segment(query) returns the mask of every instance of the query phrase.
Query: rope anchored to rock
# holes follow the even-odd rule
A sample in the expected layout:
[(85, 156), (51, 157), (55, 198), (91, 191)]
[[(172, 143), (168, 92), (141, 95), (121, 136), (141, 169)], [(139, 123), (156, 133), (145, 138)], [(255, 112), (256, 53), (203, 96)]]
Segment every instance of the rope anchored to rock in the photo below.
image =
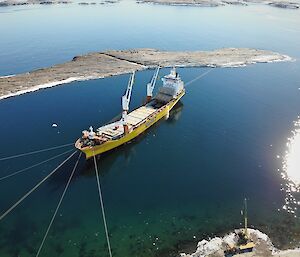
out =
[(97, 164), (95, 154), (94, 156), (94, 161), (96, 177), (98, 189), (99, 197), (101, 208), (103, 220), (105, 231), (106, 237), (108, 248), (109, 256), (112, 257), (112, 255), (110, 243), (108, 231), (106, 219), (105, 214), (103, 201), (101, 189), (99, 176)]
[(12, 173), (8, 175), (6, 175), (2, 177), (0, 177), (0, 181), (4, 180), (11, 177), (24, 172), (38, 166), (48, 162), (57, 158), (63, 155), (72, 151), (74, 150), (72, 149), (67, 151), (66, 151), (62, 153), (48, 159), (33, 165), (22, 169)]
[(185, 82), (185, 86), (187, 86), (193, 83), (201, 78), (205, 76), (213, 70), (213, 68), (209, 69), (209, 70), (205, 72), (193, 79), (186, 83)]
[(25, 156), (26, 156), (39, 153), (48, 151), (61, 148), (66, 147), (72, 145), (74, 145), (74, 143), (68, 143), (70, 144), (66, 144), (59, 146), (52, 147), (44, 149), (33, 151), (25, 153), (15, 155), (6, 157), (0, 158), (0, 161), (7, 160), (20, 157)]
[(66, 185), (64, 190), (59, 201), (55, 211), (48, 226), (45, 234), (43, 238), (40, 246), (37, 252), (36, 257), (38, 257), (42, 249), (49, 232), (52, 225), (59, 209), (61, 205), (61, 204), (69, 186), (72, 179), (74, 175), (76, 169), (78, 165), (78, 163), (82, 153), (80, 153), (76, 162), (69, 178)]
[(61, 167), (70, 159), (73, 157), (76, 152), (75, 150), (71, 155), (61, 163), (52, 171), (38, 183), (30, 190), (24, 195), (14, 204), (0, 216), (0, 221), (3, 219), (12, 211), (22, 202), (32, 193), (42, 184), (51, 176)]

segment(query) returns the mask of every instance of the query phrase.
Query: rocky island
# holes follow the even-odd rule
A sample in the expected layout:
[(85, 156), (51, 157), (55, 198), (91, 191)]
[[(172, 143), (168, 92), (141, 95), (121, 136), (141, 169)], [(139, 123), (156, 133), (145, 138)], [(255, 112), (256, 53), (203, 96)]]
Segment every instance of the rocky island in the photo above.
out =
[[(73, 2), (69, 0), (0, 0), (0, 7), (16, 6), (29, 5), (45, 5), (64, 4), (69, 4)], [(96, 5), (97, 3), (101, 5), (118, 3), (121, 0), (101, 0), (103, 1), (93, 2), (77, 2), (78, 5)]]
[(15, 75), (0, 77), (0, 99), (6, 98), (37, 90), (43, 88), (50, 87), (74, 81), (102, 78), (110, 76), (123, 74), (146, 69), (157, 66), (166, 67), (235, 67), (244, 66), (249, 64), (288, 61), (293, 60), (289, 56), (270, 51), (245, 48), (225, 48), (212, 51), (185, 51), (181, 52), (169, 51), (164, 51), (152, 49), (113, 50), (102, 52), (97, 52), (75, 57), (70, 61), (62, 64), (58, 64), (47, 68), (43, 68), (26, 73)]
[(101, 1), (96, 3), (97, 2), (79, 2), (78, 5), (86, 5), (84, 6), (91, 5), (96, 5), (97, 3), (101, 5), (114, 4), (118, 3), (121, 1), (119, 0), (105, 0)]
[(256, 3), (257, 4), (268, 4), (268, 5), (280, 8), (294, 9), (298, 9), (300, 5), (299, 6), (299, 2), (291, 2), (287, 0), (278, 1), (274, 0), (137, 0), (138, 3), (149, 3), (165, 5), (182, 6), (189, 6), (210, 7), (215, 7), (227, 5), (247, 5)]
[(72, 2), (69, 0), (3, 0), (5, 1), (0, 1), (0, 7), (15, 6), (27, 5), (36, 4), (44, 5), (61, 4), (68, 4)]
[(227, 3), (224, 3), (220, 0), (138, 0), (137, 3), (149, 3), (165, 5), (182, 6), (191, 6), (210, 7), (215, 7), (224, 5)]
[[(280, 0), (282, 1), (274, 0), (137, 0), (137, 3), (149, 3), (165, 5), (182, 6), (187, 6), (210, 7), (215, 7), (229, 5), (242, 5), (246, 6), (252, 3), (261, 4), (266, 4), (275, 7), (289, 9), (298, 9), (300, 6), (300, 2), (296, 1), (297, 2), (291, 2), (288, 0)], [(70, 0), (0, 0), (0, 7), (14, 6), (31, 5), (43, 5), (64, 4), (69, 4), (73, 2)], [(97, 3), (101, 5), (118, 3), (121, 0), (103, 0), (99, 2), (78, 2), (79, 5), (96, 5)]]
[(275, 2), (270, 2), (269, 5), (272, 6), (280, 8), (293, 9), (298, 9), (300, 6), (300, 4), (298, 3), (283, 1), (273, 1)]

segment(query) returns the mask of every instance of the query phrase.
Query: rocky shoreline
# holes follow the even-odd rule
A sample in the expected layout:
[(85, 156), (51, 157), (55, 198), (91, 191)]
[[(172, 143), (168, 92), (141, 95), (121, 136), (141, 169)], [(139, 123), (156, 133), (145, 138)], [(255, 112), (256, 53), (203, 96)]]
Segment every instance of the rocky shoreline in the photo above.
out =
[[(300, 2), (296, 1), (297, 2), (291, 2), (287, 0), (136, 0), (137, 3), (148, 3), (164, 5), (179, 6), (187, 6), (210, 7), (215, 7), (229, 5), (241, 5), (246, 6), (250, 4), (264, 4), (279, 8), (290, 9), (299, 9), (300, 5)], [(69, 4), (74, 3), (70, 0), (4, 0), (2, 1), (0, 0), (0, 7), (16, 6), (31, 5), (44, 5), (65, 4)], [(101, 4), (99, 5), (110, 4), (114, 4), (120, 2), (120, 0), (103, 0), (99, 2), (92, 1), (94, 2), (86, 2), (88, 1), (80, 2), (76, 3), (83, 6)]]
[[(72, 1), (68, 0), (6, 0), (2, 1), (0, 0), (0, 7), (16, 6), (31, 5), (48, 5), (65, 4), (69, 4), (73, 3)], [(102, 5), (119, 3), (121, 1), (119, 0), (101, 0), (101, 1), (94, 2), (96, 1), (90, 2), (77, 2), (78, 5), (94, 5), (98, 4)]]
[(268, 3), (270, 6), (281, 8), (290, 9), (298, 9), (300, 6), (300, 4), (298, 3), (289, 2), (283, 1), (277, 1)]
[(31, 5), (38, 5), (36, 4), (42, 5), (46, 5), (63, 4), (68, 4), (73, 3), (69, 0), (3, 0), (5, 1), (0, 1), (0, 7), (16, 6)]
[[(269, 237), (265, 234), (258, 230), (252, 229), (248, 229), (248, 232), (255, 245), (253, 252), (235, 255), (236, 257), (240, 256), (243, 257), (272, 257), (270, 256), (279, 257), (300, 257), (300, 250), (299, 248), (287, 250), (280, 250), (275, 248)], [(237, 234), (242, 231), (242, 229), (238, 229), (228, 234), (223, 237), (216, 237), (209, 240), (203, 240), (198, 242), (196, 251), (193, 253), (181, 253), (180, 256), (183, 257), (224, 257), (224, 252), (228, 246), (237, 244), (238, 237)]]
[(300, 3), (298, 2), (291, 2), (287, 0), (278, 1), (276, 0), (137, 0), (137, 3), (148, 3), (164, 5), (179, 6), (188, 6), (209, 7), (215, 7), (229, 5), (242, 5), (246, 6), (250, 4), (266, 4), (275, 7), (289, 9), (297, 9), (300, 7)]
[(75, 81), (94, 79), (129, 73), (136, 71), (143, 70), (157, 66), (166, 67), (238, 67), (250, 64), (289, 61), (293, 60), (289, 56), (270, 51), (246, 48), (224, 48), (212, 51), (189, 51), (178, 52), (164, 51), (152, 49), (113, 50), (102, 52), (97, 52), (75, 57), (70, 61), (62, 64), (58, 64), (48, 68), (44, 68), (21, 74), (0, 77), (0, 99), (6, 98), (38, 90), (38, 89), (50, 87)]

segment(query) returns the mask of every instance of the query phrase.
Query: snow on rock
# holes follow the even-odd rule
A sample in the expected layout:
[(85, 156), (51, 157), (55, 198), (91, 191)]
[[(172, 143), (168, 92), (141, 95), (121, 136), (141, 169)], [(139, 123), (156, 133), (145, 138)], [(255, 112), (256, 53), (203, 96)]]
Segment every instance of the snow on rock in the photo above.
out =
[[(232, 233), (228, 234), (221, 238), (222, 237), (215, 237), (208, 241), (209, 240), (203, 240), (199, 242), (198, 241), (197, 249), (195, 253), (189, 254), (181, 253), (181, 257), (197, 257), (220, 256), (224, 256), (224, 251), (228, 246), (231, 247), (236, 245), (238, 241), (238, 233), (242, 231), (242, 229), (237, 229)], [(263, 233), (258, 230), (250, 229), (248, 229), (248, 233), (255, 243), (264, 242), (264, 244), (269, 252), (271, 252), (275, 250), (275, 248), (267, 235)]]
[[(224, 250), (228, 247), (236, 245), (238, 238), (238, 233), (242, 231), (242, 229), (237, 229), (232, 233), (228, 234), (223, 237), (216, 237), (210, 240), (203, 240), (198, 243), (196, 252), (190, 254), (182, 253), (179, 255), (182, 257), (224, 257)], [(269, 237), (265, 234), (258, 230), (252, 229), (248, 229), (248, 232), (251, 239), (255, 244), (254, 250), (251, 254), (246, 256), (257, 257), (267, 256), (282, 257), (300, 257), (300, 250), (299, 248), (287, 250), (280, 250), (274, 247)]]
[(269, 241), (271, 242), (268, 236), (268, 235), (265, 234), (258, 230), (252, 229), (248, 229), (248, 231), (250, 235), (251, 237), (251, 235), (255, 235), (257, 238), (267, 242)]
[(235, 245), (237, 243), (237, 239), (235, 233), (230, 233), (230, 234), (223, 237), (224, 244), (225, 242), (226, 244), (232, 246), (230, 245)]
[(209, 241), (205, 240), (205, 239), (199, 242), (198, 243), (196, 252), (192, 254), (189, 254), (181, 253), (181, 257), (205, 257), (211, 254), (213, 254), (221, 250), (222, 249), (222, 245), (224, 242), (224, 238), (216, 237)]
[(200, 241), (197, 246), (197, 249), (196, 254), (192, 255), (194, 257), (204, 257), (208, 254), (210, 254), (214, 253), (220, 249), (222, 245), (223, 241), (221, 238), (217, 237), (210, 240), (211, 241), (204, 240)]

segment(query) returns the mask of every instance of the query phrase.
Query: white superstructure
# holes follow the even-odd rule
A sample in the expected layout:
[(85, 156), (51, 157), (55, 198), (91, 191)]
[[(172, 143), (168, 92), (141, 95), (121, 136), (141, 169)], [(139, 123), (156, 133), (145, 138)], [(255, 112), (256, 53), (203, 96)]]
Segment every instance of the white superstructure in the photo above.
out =
[(164, 85), (160, 88), (158, 93), (155, 99), (161, 102), (169, 102), (172, 98), (176, 98), (184, 89), (184, 83), (181, 79), (175, 68), (172, 68), (171, 72), (167, 75), (162, 78), (163, 84)]

